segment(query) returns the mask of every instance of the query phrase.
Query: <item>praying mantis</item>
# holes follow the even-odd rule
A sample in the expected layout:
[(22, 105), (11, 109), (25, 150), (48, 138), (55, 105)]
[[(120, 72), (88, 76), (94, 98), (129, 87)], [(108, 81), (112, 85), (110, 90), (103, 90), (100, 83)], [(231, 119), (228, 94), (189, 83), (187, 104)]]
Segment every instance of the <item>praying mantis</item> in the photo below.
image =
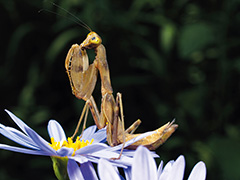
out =
[[(116, 98), (114, 100), (113, 91), (111, 84), (109, 68), (106, 56), (106, 50), (99, 35), (95, 32), (94, 32), (87, 26), (90, 32), (85, 39), (80, 45), (74, 43), (69, 50), (66, 57), (65, 64), (66, 71), (70, 81), (72, 92), (78, 99), (82, 99), (86, 102), (76, 130), (72, 138), (76, 135), (77, 131), (85, 113), (87, 114), (89, 107), (95, 123), (98, 129), (107, 128), (107, 141), (110, 146), (114, 146), (125, 143), (125, 142), (138, 136), (141, 134), (133, 134), (142, 121), (139, 120), (135, 121), (129, 128), (125, 130), (124, 123), (122, 97), (121, 93), (117, 93)], [(128, 149), (135, 149), (139, 146), (142, 145), (146, 147), (150, 150), (154, 150), (166, 141), (177, 128), (179, 126), (172, 121), (155, 130), (154, 133), (126, 147)], [(100, 74), (101, 84), (101, 109), (100, 113), (92, 94), (96, 84), (98, 73)], [(89, 61), (87, 53), (87, 49), (94, 49), (96, 55), (92, 64), (89, 64)], [(86, 123), (86, 114), (84, 120)]]

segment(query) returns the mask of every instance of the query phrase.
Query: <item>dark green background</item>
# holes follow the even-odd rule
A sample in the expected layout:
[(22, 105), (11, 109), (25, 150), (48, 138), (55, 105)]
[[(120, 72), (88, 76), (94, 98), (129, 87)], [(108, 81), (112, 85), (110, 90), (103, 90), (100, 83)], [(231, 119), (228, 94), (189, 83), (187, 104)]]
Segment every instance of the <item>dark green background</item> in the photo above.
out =
[[(206, 1), (198, 0), (194, 1), (182, 0), (118, 0), (114, 1), (106, 0), (63, 0), (55, 2), (84, 21), (102, 37), (107, 53), (114, 95), (118, 92), (122, 92), (126, 127), (139, 118), (143, 121), (137, 132), (142, 132), (152, 130), (175, 118), (180, 127), (174, 134), (157, 152), (165, 162), (176, 158), (182, 153), (186, 159), (186, 178), (195, 163), (202, 160), (207, 164), (207, 179), (230, 180), (240, 179), (240, 148), (239, 117), (240, 55), (239, 51), (240, 39), (240, 0), (212, 0)], [(83, 107), (83, 101), (77, 99), (72, 95), (68, 79), (64, 68), (65, 56), (73, 43), (81, 43), (89, 32), (80, 26), (72, 20), (76, 20), (60, 9), (53, 6), (49, 1), (32, 0), (0, 0), (0, 35), (1, 39), (0, 74), (0, 122), (7, 125), (16, 127), (4, 111), (5, 107), (21, 118), (41, 135), (48, 140), (46, 127), (48, 120), (52, 118), (58, 120), (63, 126), (69, 136), (73, 131)], [(26, 155), (0, 150), (0, 179), (55, 179), (52, 169), (50, 158)], [(100, 83), (98, 83), (94, 93), (97, 102), (100, 106)], [(0, 142), (15, 145), (1, 135)], [(56, 12), (59, 16), (44, 11), (37, 13), (42, 8)], [(93, 124), (93, 120), (89, 120), (88, 125)], [(61, 16), (70, 17), (70, 20)]]

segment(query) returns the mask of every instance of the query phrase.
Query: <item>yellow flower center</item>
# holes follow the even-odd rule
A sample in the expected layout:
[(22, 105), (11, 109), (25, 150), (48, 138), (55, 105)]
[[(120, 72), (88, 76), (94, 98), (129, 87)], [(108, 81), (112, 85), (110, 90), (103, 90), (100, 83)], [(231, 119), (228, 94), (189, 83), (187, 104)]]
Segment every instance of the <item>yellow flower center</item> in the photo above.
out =
[(58, 150), (63, 147), (73, 148), (74, 150), (73, 154), (71, 155), (74, 156), (76, 151), (77, 150), (81, 148), (89, 145), (93, 143), (94, 139), (90, 140), (92, 141), (90, 143), (87, 139), (86, 141), (82, 140), (80, 142), (80, 138), (79, 135), (74, 143), (73, 141), (69, 136), (67, 140), (68, 141), (64, 140), (63, 142), (55, 142), (54, 138), (52, 136), (51, 139), (51, 145), (49, 142), (49, 144), (53, 149), (57, 151)]

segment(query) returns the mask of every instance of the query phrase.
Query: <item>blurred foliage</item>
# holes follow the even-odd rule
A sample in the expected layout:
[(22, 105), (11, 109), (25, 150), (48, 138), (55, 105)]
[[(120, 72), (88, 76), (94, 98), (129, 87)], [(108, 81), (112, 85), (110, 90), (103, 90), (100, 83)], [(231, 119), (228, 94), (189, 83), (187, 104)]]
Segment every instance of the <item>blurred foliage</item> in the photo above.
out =
[[(180, 127), (175, 133), (157, 152), (165, 162), (176, 158), (182, 153), (186, 159), (186, 177), (194, 164), (203, 159), (207, 166), (207, 179), (240, 179), (240, 157), (239, 108), (240, 96), (239, 92), (240, 60), (239, 48), (240, 42), (240, 0), (207, 1), (173, 0), (136, 0), (130, 1), (90, 0), (86, 1), (78, 0), (59, 0), (53, 1), (85, 22), (102, 37), (107, 53), (114, 93), (122, 91), (126, 127), (139, 118), (143, 121), (138, 131), (142, 132), (152, 130), (175, 118)], [(86, 36), (88, 31), (77, 24), (78, 20), (61, 9), (54, 6), (49, 1), (11, 0), (0, 0), (1, 36), (1, 50), (0, 73), (1, 88), (0, 99), (0, 111), (1, 123), (14, 126), (12, 122), (4, 111), (5, 108), (13, 112), (48, 140), (46, 127), (48, 120), (52, 118), (56, 119), (63, 125), (69, 136), (73, 131), (83, 107), (83, 102), (75, 98), (72, 94), (64, 66), (65, 56), (73, 43), (81, 43)], [(55, 179), (50, 158), (33, 156), (14, 153), (0, 150), (0, 179), (30, 179), (41, 177), (41, 179)], [(94, 93), (97, 102), (100, 106), (100, 84), (98, 83)], [(0, 136), (0, 143), (15, 144)], [(93, 120), (89, 120), (87, 124), (93, 124)], [(54, 11), (57, 15), (45, 11)]]

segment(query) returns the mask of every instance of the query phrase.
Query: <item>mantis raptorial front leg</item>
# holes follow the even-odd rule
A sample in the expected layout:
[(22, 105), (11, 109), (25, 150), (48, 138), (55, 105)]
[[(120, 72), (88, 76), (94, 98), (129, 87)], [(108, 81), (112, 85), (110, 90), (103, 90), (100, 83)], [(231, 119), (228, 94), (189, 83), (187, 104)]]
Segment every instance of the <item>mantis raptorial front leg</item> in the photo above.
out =
[(82, 49), (78, 44), (74, 44), (70, 49), (68, 52), (65, 63), (66, 72), (67, 72), (70, 82), (72, 90), (72, 93), (78, 98), (87, 101), (92, 95), (93, 90), (94, 90), (97, 78), (97, 69), (94, 64), (89, 65), (89, 62), (86, 50)]
[[(106, 56), (106, 52), (105, 47), (101, 44), (102, 40), (95, 32), (90, 32), (85, 40), (80, 45), (73, 45), (69, 51), (67, 56), (65, 65), (71, 85), (73, 94), (78, 98), (85, 100), (87, 104), (90, 108), (92, 114), (96, 125), (100, 129), (107, 126), (107, 140), (110, 146), (115, 146), (121, 144), (135, 137), (141, 134), (132, 134), (142, 121), (138, 120), (125, 131), (124, 128), (123, 111), (121, 94), (118, 92), (116, 100), (114, 98), (112, 94), (113, 92), (110, 79), (110, 75), (107, 61)], [(151, 149), (155, 149), (167, 140), (177, 127), (177, 125), (172, 123), (168, 123), (156, 130), (155, 129), (155, 133), (142, 139), (127, 147), (127, 148), (131, 149), (135, 149), (138, 145), (143, 145)], [(101, 81), (101, 90), (102, 98), (101, 109), (100, 114), (92, 94), (96, 83), (98, 70), (100, 75)], [(96, 54), (95, 59), (91, 65), (89, 65), (86, 49), (94, 49)], [(121, 115), (119, 118), (119, 112)]]

